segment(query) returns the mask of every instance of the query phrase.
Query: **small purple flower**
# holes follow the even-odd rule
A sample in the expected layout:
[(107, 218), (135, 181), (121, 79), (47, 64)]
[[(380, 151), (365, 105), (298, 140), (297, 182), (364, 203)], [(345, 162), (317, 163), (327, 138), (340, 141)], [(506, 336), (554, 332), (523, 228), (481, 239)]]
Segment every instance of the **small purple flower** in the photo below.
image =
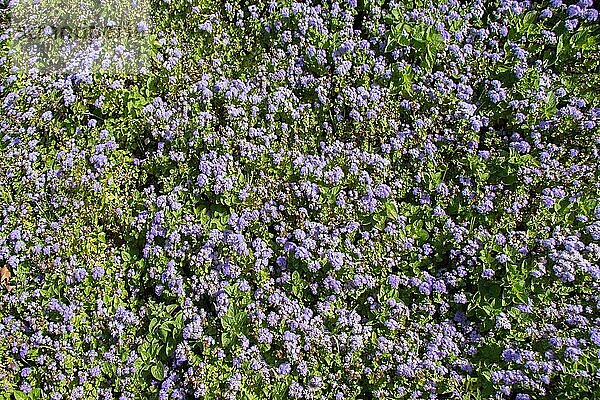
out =
[(144, 21), (139, 21), (136, 27), (137, 32), (140, 33), (146, 33), (149, 29), (149, 28), (148, 24)]
[(578, 16), (581, 14), (581, 10), (579, 6), (574, 4), (569, 6), (568, 6), (566, 10), (566, 13), (569, 18), (573, 18)]
[(486, 279), (490, 279), (495, 275), (495, 271), (491, 269), (487, 268), (489, 269), (484, 269), (481, 275), (482, 278)]
[(389, 285), (395, 288), (397, 288), (400, 284), (400, 278), (396, 275), (391, 275), (389, 276), (388, 277), (388, 281)]
[(335, 270), (340, 269), (344, 264), (344, 254), (340, 252), (328, 250), (328, 260), (329, 262)]
[(576, 19), (570, 19), (565, 21), (564, 25), (567, 30), (572, 31), (576, 29), (579, 23), (580, 22)]
[(105, 273), (105, 271), (103, 267), (99, 266), (95, 266), (92, 271), (92, 278), (95, 280), (97, 280), (103, 277)]
[(87, 271), (83, 268), (77, 268), (74, 273), (74, 277), (76, 282), (80, 282), (84, 280), (87, 275)]

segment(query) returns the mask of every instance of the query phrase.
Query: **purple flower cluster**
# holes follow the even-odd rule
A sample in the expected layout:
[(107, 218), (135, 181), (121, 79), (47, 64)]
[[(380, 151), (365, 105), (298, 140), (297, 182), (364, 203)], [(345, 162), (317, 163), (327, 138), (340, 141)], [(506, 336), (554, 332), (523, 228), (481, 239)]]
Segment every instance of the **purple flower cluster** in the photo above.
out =
[[(600, 224), (599, 148), (600, 100), (594, 90), (597, 74), (584, 81), (578, 71), (592, 68), (598, 13), (592, 2), (448, 1), (421, 8), (415, 2), (370, 0), (319, 2), (278, 0), (262, 4), (162, 2), (156, 6), (157, 23), (138, 22), (137, 31), (155, 34), (152, 67), (138, 76), (42, 76), (7, 66), (6, 50), (0, 50), (1, 141), (0, 262), (11, 270), (11, 292), (0, 285), (0, 393), (55, 399), (324, 398), (533, 398), (599, 396), (597, 368), (600, 362)], [(0, 39), (9, 41), (10, 29)]]

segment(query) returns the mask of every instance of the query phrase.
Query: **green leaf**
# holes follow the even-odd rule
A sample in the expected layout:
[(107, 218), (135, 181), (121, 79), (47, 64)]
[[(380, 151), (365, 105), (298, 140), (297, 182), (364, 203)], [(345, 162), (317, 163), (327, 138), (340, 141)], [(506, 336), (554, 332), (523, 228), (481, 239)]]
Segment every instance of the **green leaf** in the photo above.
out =
[(242, 311), (236, 313), (235, 318), (236, 326), (238, 329), (242, 328), (243, 325), (247, 318), (247, 313)]
[(221, 317), (221, 322), (222, 326), (225, 330), (229, 330), (235, 326), (235, 316), (234, 312), (233, 307), (229, 307), (229, 308), (225, 314)]
[(176, 315), (175, 322), (175, 327), (179, 329), (177, 330), (182, 330), (184, 326), (184, 322), (183, 311), (181, 311)]
[(569, 42), (572, 48), (578, 49), (580, 48), (587, 42), (589, 33), (584, 31), (580, 31), (575, 33), (570, 37)]
[(171, 304), (166, 307), (167, 313), (172, 314), (173, 312), (178, 306), (177, 304)]
[(419, 228), (416, 232), (417, 237), (423, 242), (427, 241), (429, 238), (429, 233), (425, 230), (421, 228), (420, 230)]
[(557, 96), (552, 92), (549, 96), (544, 108), (544, 113), (546, 117), (546, 118), (550, 118), (556, 114), (558, 101)]
[(230, 296), (234, 296), (238, 289), (239, 284), (237, 283), (236, 283), (232, 285), (229, 285), (224, 289), (226, 293)]
[(159, 320), (157, 318), (153, 318), (150, 322), (149, 325), (148, 330), (150, 333), (154, 333), (155, 330), (158, 325)]
[(554, 63), (556, 63), (558, 62), (560, 58), (560, 54), (562, 53), (564, 46), (564, 40), (563, 35), (560, 35), (558, 38), (556, 47), (556, 51)]
[(388, 218), (392, 220), (396, 220), (398, 216), (398, 211), (396, 206), (393, 202), (389, 201), (387, 201), (385, 205), (386, 211)]
[(534, 24), (537, 18), (538, 13), (535, 9), (526, 13), (522, 21), (522, 25), (521, 29), (524, 30), (528, 30), (529, 27), (533, 24)]
[(164, 342), (167, 342), (168, 336), (171, 331), (170, 322), (166, 322), (162, 324), (161, 323), (158, 333), (159, 338)]
[(485, 310), (492, 311), (501, 308), (501, 297), (502, 289), (500, 285), (496, 283), (492, 283), (482, 282), (480, 285), (480, 291), (482, 295), (480, 301), (481, 306)]
[(163, 367), (162, 363), (159, 362), (158, 364), (152, 366), (150, 370), (153, 377), (158, 380), (161, 381), (164, 379), (163, 372)]
[(223, 347), (228, 347), (232, 342), (233, 341), (231, 336), (229, 333), (225, 332), (224, 331), (221, 335), (221, 342)]
[(144, 360), (145, 361), (151, 359), (151, 355), (149, 351), (149, 344), (146, 342), (139, 347), (138, 351), (140, 355), (140, 359)]
[(122, 251), (121, 254), (121, 256), (124, 262), (127, 263), (132, 259), (131, 255), (130, 253), (126, 251)]
[(149, 352), (152, 358), (157, 356), (159, 353), (162, 347), (158, 339), (152, 339), (150, 346)]
[(382, 230), (385, 228), (386, 222), (386, 215), (382, 214), (374, 214), (373, 217), (374, 222), (375, 220), (375, 224), (374, 225), (377, 229)]
[(21, 391), (14, 391), (13, 394), (16, 400), (28, 400), (30, 397), (28, 395)]

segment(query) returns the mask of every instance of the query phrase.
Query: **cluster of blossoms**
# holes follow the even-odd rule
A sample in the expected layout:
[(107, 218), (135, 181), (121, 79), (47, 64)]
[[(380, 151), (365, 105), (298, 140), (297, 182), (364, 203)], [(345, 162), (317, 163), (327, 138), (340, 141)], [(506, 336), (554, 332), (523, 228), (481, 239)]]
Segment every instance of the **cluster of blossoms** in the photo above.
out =
[(210, 1), (162, 1), (153, 6), (154, 23), (138, 22), (137, 32), (152, 34), (153, 54), (148, 66), (138, 75), (94, 74), (46, 75), (11, 65), (11, 28), (2, 33), (0, 55), (0, 263), (11, 269), (11, 292), (0, 285), (0, 395), (37, 399), (397, 399), (474, 398), (488, 399), (600, 398), (600, 115), (598, 47), (598, 12), (592, 1), (451, 0), (440, 2), (366, 0), (238, 2)]

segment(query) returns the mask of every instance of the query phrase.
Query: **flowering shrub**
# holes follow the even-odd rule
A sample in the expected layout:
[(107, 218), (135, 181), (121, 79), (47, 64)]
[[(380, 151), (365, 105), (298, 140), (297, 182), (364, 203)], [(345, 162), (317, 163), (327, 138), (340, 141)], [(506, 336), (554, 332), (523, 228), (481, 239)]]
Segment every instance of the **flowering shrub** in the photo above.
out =
[(479, 399), (600, 399), (600, 65), (598, 11), (591, 1), (395, 1), (373, 0), (236, 2), (164, 0), (152, 3), (153, 22), (140, 21), (136, 30), (151, 35), (152, 63), (137, 74), (105, 74), (101, 71), (51, 75), (11, 65), (13, 29), (3, 28), (0, 51), (0, 178), (0, 399)]

